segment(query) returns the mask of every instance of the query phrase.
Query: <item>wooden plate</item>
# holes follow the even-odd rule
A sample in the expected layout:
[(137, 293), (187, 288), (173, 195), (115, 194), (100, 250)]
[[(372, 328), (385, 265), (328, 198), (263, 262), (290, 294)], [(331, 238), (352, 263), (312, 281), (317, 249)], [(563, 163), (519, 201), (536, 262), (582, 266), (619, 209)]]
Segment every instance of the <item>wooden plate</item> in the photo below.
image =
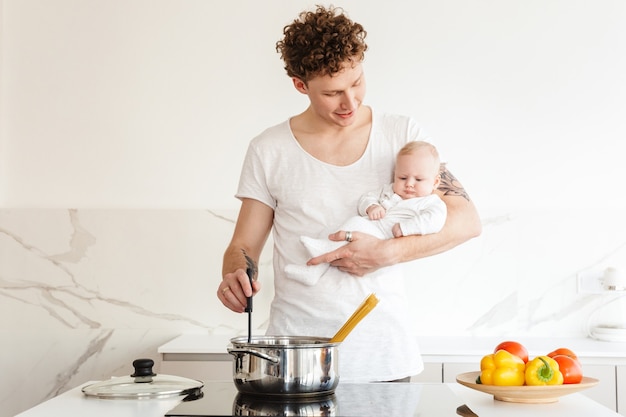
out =
[(521, 403), (549, 403), (558, 401), (559, 397), (577, 392), (597, 385), (599, 381), (595, 378), (583, 377), (582, 383), (544, 386), (501, 386), (477, 384), (476, 380), (480, 373), (478, 370), (477, 372), (469, 372), (457, 375), (456, 380), (460, 384), (473, 389), (493, 395), (496, 400)]

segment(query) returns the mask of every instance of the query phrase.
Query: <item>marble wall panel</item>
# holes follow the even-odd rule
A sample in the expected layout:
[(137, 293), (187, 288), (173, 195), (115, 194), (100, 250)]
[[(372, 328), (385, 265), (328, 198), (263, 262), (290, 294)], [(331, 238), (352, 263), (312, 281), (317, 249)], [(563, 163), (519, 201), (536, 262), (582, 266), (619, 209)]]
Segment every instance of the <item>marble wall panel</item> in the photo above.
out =
[[(10, 416), (85, 382), (130, 373), (132, 359), (142, 356), (157, 358), (157, 347), (182, 333), (245, 334), (247, 317), (230, 312), (216, 300), (215, 292), (221, 276), (221, 257), (233, 231), (236, 212), (218, 212), (210, 210), (120, 210), (0, 209), (0, 335), (4, 352), (0, 357), (0, 417)], [(410, 313), (414, 318), (416, 335), (542, 336), (546, 335), (585, 336), (587, 318), (603, 301), (603, 295), (577, 293), (577, 273), (613, 266), (626, 268), (626, 221), (618, 210), (574, 210), (567, 212), (482, 213), (484, 231), (480, 237), (440, 255), (405, 264), (407, 289), (413, 300)], [(260, 334), (266, 325), (273, 288), (270, 248), (263, 253), (259, 272), (265, 288), (255, 299), (254, 329)]]

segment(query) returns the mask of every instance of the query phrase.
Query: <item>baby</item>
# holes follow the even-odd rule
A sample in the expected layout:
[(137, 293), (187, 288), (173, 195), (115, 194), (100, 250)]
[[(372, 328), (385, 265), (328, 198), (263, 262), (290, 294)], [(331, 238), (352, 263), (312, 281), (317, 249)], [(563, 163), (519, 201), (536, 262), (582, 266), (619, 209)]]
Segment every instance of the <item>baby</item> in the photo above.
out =
[[(445, 204), (435, 192), (440, 183), (440, 160), (437, 150), (432, 144), (422, 141), (408, 142), (397, 154), (393, 183), (387, 184), (375, 191), (363, 195), (359, 200), (358, 209), (359, 216), (354, 216), (342, 225), (338, 230), (356, 231), (367, 233), (381, 239), (387, 239), (410, 235), (421, 235), (439, 232), (445, 223), (447, 213)], [(319, 265), (311, 266), (290, 264), (285, 267), (286, 276), (308, 285), (314, 285), (330, 267), (329, 263)], [(312, 258), (344, 246), (347, 243), (302, 236), (300, 239)]]

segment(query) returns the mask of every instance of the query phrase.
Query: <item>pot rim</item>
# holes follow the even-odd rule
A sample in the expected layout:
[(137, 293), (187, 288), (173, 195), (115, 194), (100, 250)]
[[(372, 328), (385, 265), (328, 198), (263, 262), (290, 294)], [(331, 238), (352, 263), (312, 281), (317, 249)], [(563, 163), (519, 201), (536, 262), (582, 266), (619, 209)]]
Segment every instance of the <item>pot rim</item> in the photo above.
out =
[(267, 335), (263, 336), (252, 336), (249, 343), (247, 336), (239, 336), (230, 339), (231, 344), (239, 346), (247, 346), (290, 349), (303, 348), (313, 348), (334, 347), (338, 346), (341, 342), (330, 342), (331, 338), (326, 337), (308, 336), (280, 336)]

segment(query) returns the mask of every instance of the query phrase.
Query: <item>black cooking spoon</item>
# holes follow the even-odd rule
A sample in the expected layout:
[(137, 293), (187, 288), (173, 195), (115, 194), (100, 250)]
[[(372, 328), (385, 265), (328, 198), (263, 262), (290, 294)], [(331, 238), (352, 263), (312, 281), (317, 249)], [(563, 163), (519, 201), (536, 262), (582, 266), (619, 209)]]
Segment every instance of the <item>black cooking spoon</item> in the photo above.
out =
[[(245, 310), (248, 314), (248, 343), (251, 343), (252, 327), (252, 311), (253, 309), (252, 296), (247, 297), (247, 304)], [(246, 260), (247, 266), (246, 273), (249, 279), (252, 288), (253, 279), (256, 271), (256, 268), (253, 260), (247, 255), (245, 251), (243, 251), (244, 256)]]
[[(247, 305), (244, 311), (248, 313), (248, 343), (251, 343), (252, 323), (252, 311), (253, 309), (252, 296), (248, 297), (247, 298)], [(247, 268), (246, 272), (248, 276), (250, 283), (251, 287), (252, 286), (253, 276), (253, 269), (249, 268)]]

